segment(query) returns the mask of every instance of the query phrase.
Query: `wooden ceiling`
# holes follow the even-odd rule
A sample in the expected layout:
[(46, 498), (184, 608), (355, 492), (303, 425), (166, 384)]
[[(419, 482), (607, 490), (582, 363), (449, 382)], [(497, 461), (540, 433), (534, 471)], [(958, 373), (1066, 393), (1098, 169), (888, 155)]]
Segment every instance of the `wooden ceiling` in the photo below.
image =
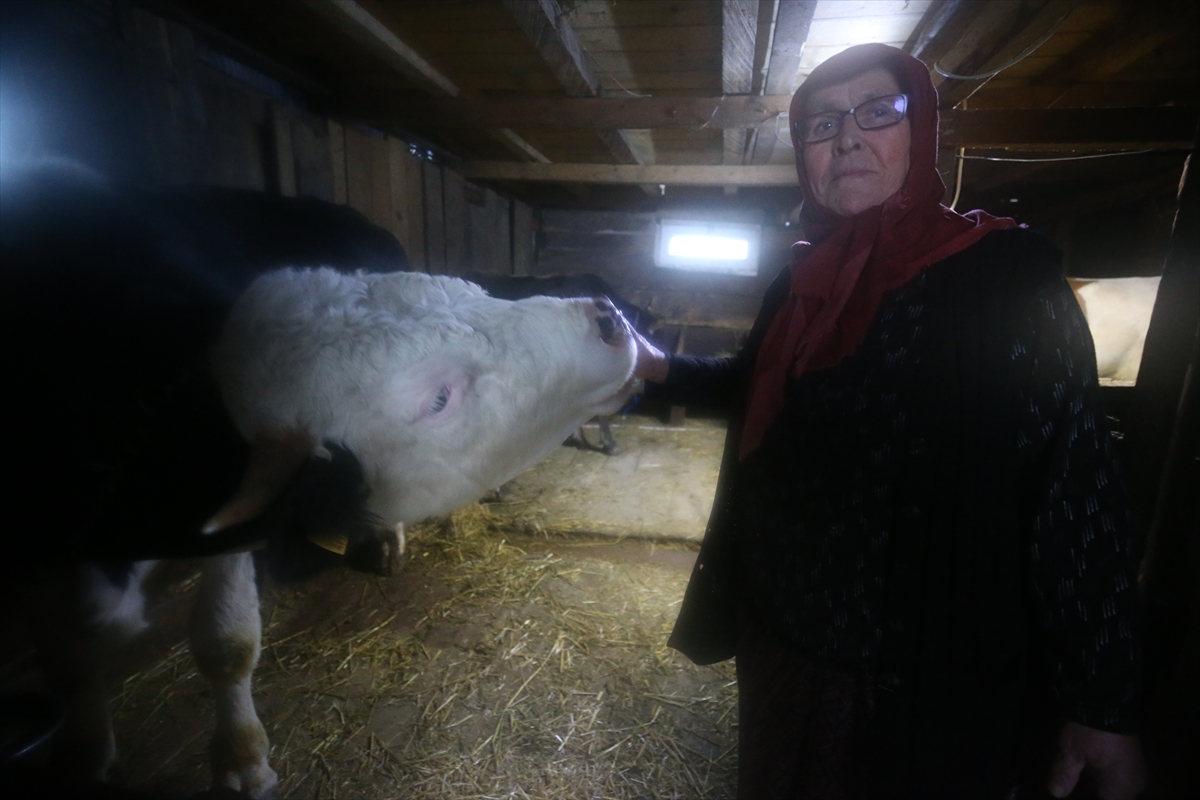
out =
[[(575, 202), (631, 208), (682, 192), (696, 196), (795, 199), (793, 153), (786, 136), (789, 96), (815, 65), (853, 43), (878, 40), (900, 46), (927, 62), (942, 99), (942, 166), (952, 190), (963, 155), (962, 203), (993, 209), (1017, 199), (1035, 219), (1071, 212), (1072, 197), (1085, 204), (1130, 202), (1169, 190), (1195, 137), (1200, 79), (1200, 3), (1133, 0), (345, 0), (147, 0), (146, 5), (173, 13), (209, 32), (210, 46), (280, 79), (303, 94), (305, 104), (333, 117), (406, 136), (473, 180), (491, 181), (539, 206)], [(1076, 161), (1043, 160), (1110, 153), (1135, 154)]]

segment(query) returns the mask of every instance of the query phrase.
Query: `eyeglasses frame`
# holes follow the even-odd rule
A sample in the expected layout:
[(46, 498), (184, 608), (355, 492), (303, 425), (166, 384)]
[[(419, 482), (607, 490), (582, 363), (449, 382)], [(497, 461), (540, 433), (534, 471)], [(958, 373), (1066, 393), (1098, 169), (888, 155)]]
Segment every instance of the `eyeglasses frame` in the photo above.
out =
[[(800, 139), (803, 146), (818, 144), (835, 139), (842, 131), (846, 115), (854, 116), (856, 125), (863, 131), (872, 131), (881, 130), (899, 124), (907, 117), (909, 98), (908, 93), (893, 93), (865, 100), (859, 103), (853, 108), (840, 112), (838, 125), (828, 137), (807, 142)], [(865, 129), (858, 120), (856, 114), (859, 109), (868, 104), (891, 97), (902, 97), (904, 101), (904, 108), (900, 117), (896, 120), (880, 126)], [(838, 112), (830, 110), (808, 115), (802, 120), (794, 123), (794, 134), (799, 134), (799, 126), (805, 121), (821, 115), (836, 113)]]

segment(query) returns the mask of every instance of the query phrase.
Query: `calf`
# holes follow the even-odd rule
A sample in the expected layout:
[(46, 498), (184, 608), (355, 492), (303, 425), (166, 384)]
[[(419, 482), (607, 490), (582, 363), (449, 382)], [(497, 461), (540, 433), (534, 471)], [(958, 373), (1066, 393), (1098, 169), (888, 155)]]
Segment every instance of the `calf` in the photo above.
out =
[(1146, 337), (1161, 277), (1133, 277), (1110, 279), (1070, 279), (1070, 283), (1088, 323), (1095, 345), (1098, 372), (1101, 382), (1110, 385), (1133, 385), (1136, 381)]
[[(6, 177), (0, 239), (5, 373), (13, 392), (11, 452), (20, 454), (24, 468), (5, 487), (9, 506), (44, 509), (38, 534), (13, 543), (4, 565), (9, 577), (44, 576), (41, 658), (47, 677), (71, 707), (59, 744), (72, 769), (102, 777), (116, 756), (100, 669), (113, 648), (142, 628), (142, 584), (153, 558), (207, 554), (190, 631), (198, 669), (212, 684), (217, 715), (210, 751), (215, 784), (263, 797), (277, 782), (267, 760), (268, 742), (254, 709), (250, 683), (261, 636), (254, 560), (233, 548), (306, 538), (349, 541), (454, 509), (533, 464), (586, 418), (618, 409), (631, 391), (635, 346), (619, 314), (605, 299), (496, 300), (465, 281), (398, 272), (346, 272), (354, 268), (385, 269), (396, 262), (365, 257), (354, 235), (349, 250), (305, 257), (286, 237), (273, 245), (264, 228), (222, 223), (221, 193), (151, 193), (118, 189), (68, 169)], [(342, 209), (309, 205), (304, 234), (331, 243), (311, 229), (346, 220)], [(392, 250), (375, 228), (367, 234), (372, 254)], [(305, 267), (274, 270), (280, 255)]]

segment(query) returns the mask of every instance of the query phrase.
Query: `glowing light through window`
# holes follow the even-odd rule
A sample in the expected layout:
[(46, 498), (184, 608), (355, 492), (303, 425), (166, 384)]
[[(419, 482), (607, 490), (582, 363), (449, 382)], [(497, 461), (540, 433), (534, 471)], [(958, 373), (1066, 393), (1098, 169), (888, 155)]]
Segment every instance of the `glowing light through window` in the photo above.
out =
[(731, 260), (744, 261), (749, 257), (749, 240), (719, 236), (689, 235), (672, 235), (669, 240), (668, 255), (685, 258)]
[(710, 272), (740, 275), (756, 275), (761, 233), (761, 226), (738, 223), (722, 223), (686, 220), (660, 220), (655, 251), (655, 264), (661, 267), (693, 271)]

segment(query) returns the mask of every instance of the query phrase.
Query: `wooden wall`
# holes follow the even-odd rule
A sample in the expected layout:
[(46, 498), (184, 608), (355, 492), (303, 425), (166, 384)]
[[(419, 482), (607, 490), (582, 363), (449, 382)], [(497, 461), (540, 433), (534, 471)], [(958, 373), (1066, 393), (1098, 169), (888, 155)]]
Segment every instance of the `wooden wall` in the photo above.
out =
[[(692, 355), (717, 355), (734, 353), (754, 320), (767, 285), (790, 260), (790, 246), (797, 237), (794, 229), (765, 223), (761, 214), (733, 209), (721, 211), (682, 208), (660, 214), (642, 213), (549, 210), (542, 212), (534, 274), (593, 273), (602, 276), (622, 296), (660, 318), (659, 340), (663, 345)], [(764, 225), (758, 275), (754, 277), (693, 273), (654, 266), (654, 250), (657, 222), (660, 216), (681, 219), (708, 219)]]
[(129, 4), (47, 3), (35, 21), (39, 40), (5, 61), (19, 73), (49, 124), (34, 127), (20, 144), (22, 158), (63, 157), (79, 161), (115, 180), (166, 186), (205, 184), (312, 197), (349, 205), (397, 237), (408, 253), (411, 269), (454, 274), (475, 271), (527, 275), (533, 260), (533, 212), (527, 205), (490, 189), (467, 183), (453, 171), (415, 156), (404, 140), (366, 127), (350, 125), (309, 112), (287, 86), (214, 49), (187, 26)]
[[(792, 231), (765, 225), (760, 275), (754, 278), (689, 274), (653, 266), (656, 217), (650, 214), (553, 210), (538, 211), (503, 193), (467, 182), (451, 168), (415, 156), (403, 139), (308, 112), (294, 90), (218, 50), (185, 25), (131, 5), (80, 2), (40, 5), (49, 16), (40, 29), (57, 31), (17, 63), (42, 98), (67, 98), (27, 154), (75, 158), (116, 179), (152, 185), (206, 184), (252, 189), (348, 204), (396, 236), (408, 252), (411, 268), (441, 274), (480, 272), (517, 275), (591, 272), (605, 278), (619, 294), (662, 319), (664, 345), (703, 354), (733, 351), (754, 318), (765, 286), (787, 261)], [(760, 223), (761, 214), (709, 210), (708, 218)], [(79, 13), (107, 8), (116, 12), (114, 18)]]

